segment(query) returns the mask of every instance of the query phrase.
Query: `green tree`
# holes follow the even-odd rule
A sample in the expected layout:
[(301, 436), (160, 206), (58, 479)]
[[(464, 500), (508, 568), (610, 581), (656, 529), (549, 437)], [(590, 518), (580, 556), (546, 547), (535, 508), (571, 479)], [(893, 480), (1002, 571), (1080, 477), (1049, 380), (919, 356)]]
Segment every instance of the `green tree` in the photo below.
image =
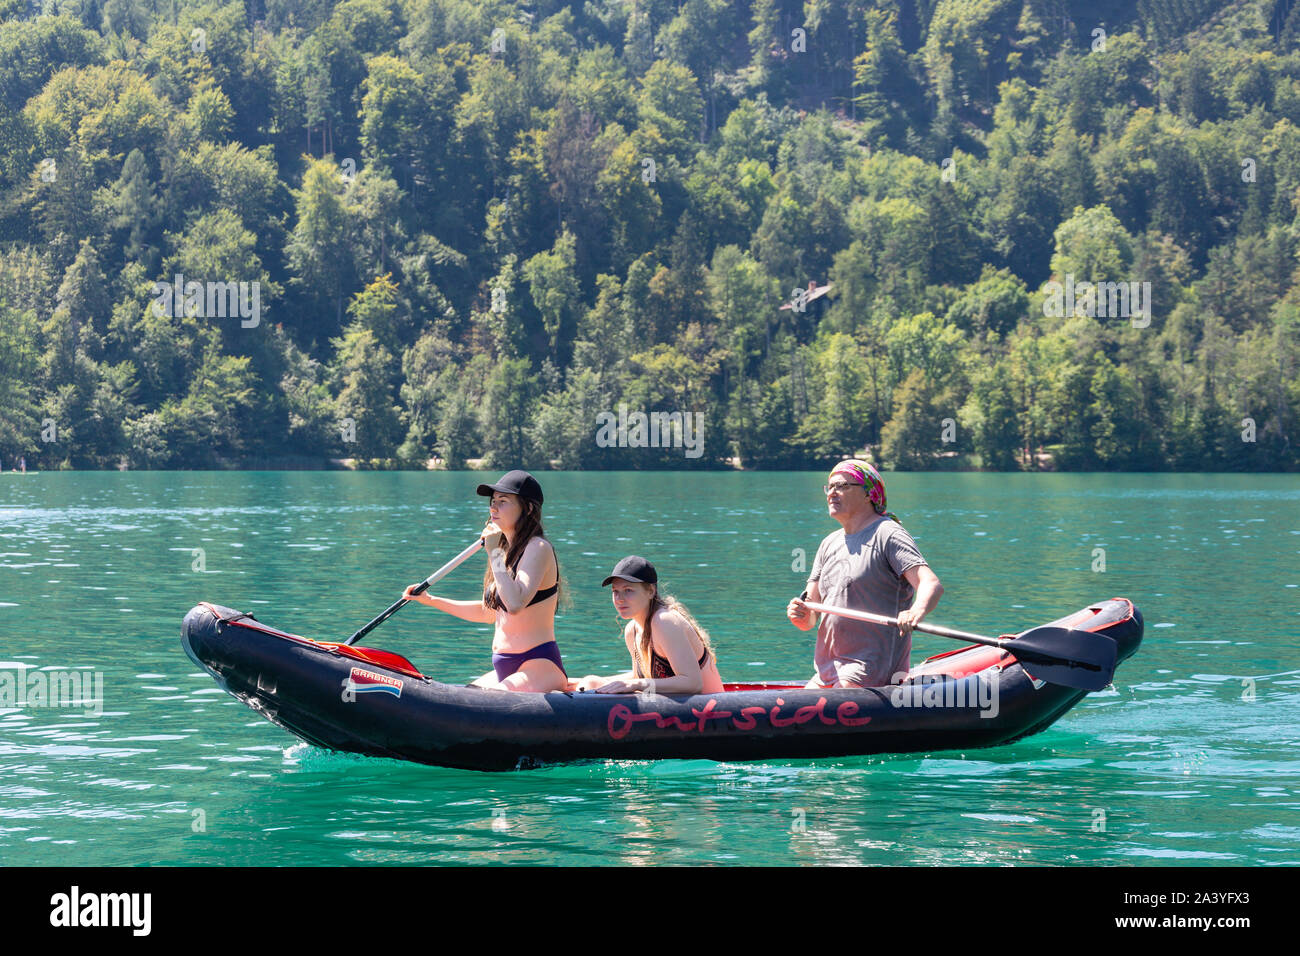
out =
[(487, 356), (480, 354), (471, 358), (461, 373), (451, 377), (452, 386), (442, 407), (437, 427), (438, 440), (435, 449), (450, 469), (463, 469), (467, 460), (476, 451), (483, 448), (478, 412), (482, 408), (484, 397), (484, 384), (490, 374), (490, 362)]
[(104, 45), (99, 35), (68, 15), (60, 14), (23, 20), (6, 17), (0, 24), (0, 101), (10, 110), (16, 112), (43, 89), (55, 72), (69, 68), (76, 69), (102, 63)]
[[(651, 167), (646, 165), (645, 160), (654, 158), (640, 155), (637, 142), (631, 138), (622, 138), (612, 149), (603, 169), (599, 174), (596, 187), (602, 207), (602, 217), (608, 221), (613, 245), (610, 266), (617, 271), (625, 270), (631, 261), (648, 249), (656, 238), (663, 213), (663, 202), (650, 176)], [(622, 134), (620, 126), (606, 129), (612, 140)], [(655, 164), (655, 180), (660, 174)]]
[(341, 416), (335, 408), (328, 381), (328, 369), (297, 347), (281, 328), (274, 332), (283, 355), (283, 371), (279, 384), (279, 391), (284, 397), (286, 420), (286, 451), (292, 454), (318, 455), (339, 445), (342, 434), (338, 424)]
[(555, 466), (561, 469), (572, 470), (599, 464), (604, 456), (595, 443), (597, 414), (610, 409), (612, 404), (598, 374), (589, 368), (572, 373), (565, 387), (540, 398), (528, 436), (532, 446), (544, 452)]
[(454, 119), (452, 111), (456, 98), (454, 82), (449, 72), (432, 64), (427, 72), (419, 73), (404, 61), (390, 55), (382, 55), (370, 60), (361, 107), (361, 139), (363, 166), (380, 166), (402, 184), (407, 194), (418, 194), (430, 188), (443, 173), (445, 162), (445, 145), (451, 137)]
[(726, 0), (684, 0), (677, 14), (658, 34), (657, 42), (663, 49), (668, 59), (686, 66), (694, 76), (702, 80), (704, 91), (703, 99), (708, 105), (708, 118), (700, 132), (701, 141), (717, 126), (717, 107), (714, 75), (727, 66), (731, 49), (736, 46), (740, 38), (739, 18), (732, 15)]
[(394, 355), (380, 343), (375, 333), (355, 320), (342, 338), (334, 342), (336, 353), (334, 377), (339, 389), (335, 402), (339, 414), (345, 452), (363, 463), (376, 459), (393, 458), (403, 435), (393, 385), (397, 370)]
[(33, 310), (15, 308), (0, 289), (0, 457), (5, 465), (20, 455), (35, 455), (41, 430), (36, 388), (39, 354), (37, 348), (37, 321)]
[(210, 79), (205, 79), (190, 98), (186, 114), (197, 134), (201, 139), (217, 143), (223, 142), (228, 138), (234, 117), (234, 109), (229, 98), (224, 91), (214, 85)]
[(1021, 11), (1021, 4), (1013, 0), (939, 0), (934, 8), (923, 53), (925, 65), (940, 114), (957, 115), (967, 104), (988, 105), (990, 93), (1005, 76), (1005, 64)]
[(934, 382), (920, 369), (914, 369), (895, 391), (893, 415), (881, 432), (881, 460), (897, 470), (925, 470), (934, 466), (936, 456), (946, 447), (942, 442), (944, 426), (941, 404), (936, 398)]
[(558, 238), (550, 251), (538, 253), (523, 264), (522, 276), (528, 284), (532, 303), (540, 314), (549, 349), (554, 354), (567, 357), (576, 328), (581, 298), (581, 288), (575, 272), (576, 260), (575, 240), (573, 234), (566, 230)]
[(886, 10), (872, 9), (866, 11), (866, 47), (853, 62), (855, 86), (858, 91), (854, 100), (859, 118), (871, 142), (894, 148), (905, 147), (908, 127), (915, 123), (924, 104), (922, 91), (911, 72), (907, 56), (898, 37), (896, 13)]
[(979, 371), (972, 375), (972, 386), (960, 416), (961, 426), (970, 433), (973, 451), (980, 457), (981, 468), (1002, 471), (1017, 471), (1022, 431), (1018, 418), (1010, 377), (1010, 370), (1003, 362), (992, 367)]
[(959, 359), (965, 343), (960, 330), (929, 312), (900, 318), (890, 328), (884, 339), (897, 382), (904, 380), (914, 371), (919, 371), (927, 381), (942, 386), (959, 368)]
[(350, 328), (366, 329), (373, 333), (377, 342), (392, 353), (398, 350), (402, 336), (402, 330), (396, 306), (398, 288), (391, 280), (391, 273), (377, 277), (360, 292), (354, 296), (348, 308), (348, 313), (352, 320)]
[(114, 185), (96, 197), (104, 211), (104, 219), (112, 229), (126, 235), (122, 251), (125, 261), (137, 262), (156, 269), (159, 255), (157, 228), (159, 224), (160, 204), (151, 181), (147, 161), (142, 152), (134, 148), (127, 156), (118, 179)]
[(441, 326), (426, 331), (403, 355), (400, 393), (404, 420), (407, 425), (406, 437), (396, 455), (402, 460), (422, 465), (433, 453), (439, 437), (437, 432), (438, 416), (448, 393), (455, 388), (452, 379), (457, 371), (453, 361), (454, 347)]
[(862, 448), (869, 438), (870, 410), (870, 378), (866, 358), (850, 337), (843, 334), (831, 334), (814, 346), (808, 373), (811, 382), (807, 390), (810, 404), (795, 436), (796, 443), (812, 459), (825, 462), (834, 461), (846, 453)]
[[(80, 150), (70, 147), (56, 162), (50, 156), (43, 162), (41, 175), (33, 174), (35, 198), (34, 209), (40, 225), (40, 229), (57, 265), (65, 268), (75, 257), (82, 241), (95, 237), (102, 231), (93, 206), (93, 180), (89, 166)], [(54, 163), (48, 167), (45, 162)]]
[(976, 337), (991, 333), (1000, 338), (1009, 334), (1027, 314), (1029, 306), (1029, 296), (1024, 284), (1007, 270), (997, 270), (985, 264), (979, 281), (968, 286), (949, 309), (945, 318), (947, 322)]
[(765, 273), (760, 263), (735, 246), (725, 246), (716, 250), (706, 280), (712, 312), (717, 317), (721, 340), (727, 359), (724, 363), (724, 394), (730, 394), (729, 382), (734, 373), (738, 388), (752, 372), (754, 367), (770, 346), (771, 320), (776, 316), (776, 307), (780, 300), (780, 290), (775, 280)]
[(90, 168), (97, 174), (108, 169), (119, 169), (131, 149), (138, 148), (153, 161), (168, 141), (167, 122), (170, 112), (168, 105), (152, 90), (145, 77), (132, 71), (127, 63), (115, 62), (104, 66), (95, 65), (59, 71), (51, 78), (42, 91), (28, 102), (24, 108), (42, 156), (56, 156), (69, 149), (83, 153)]
[(335, 314), (332, 322), (319, 323), (319, 318), (309, 324), (306, 331), (311, 335), (323, 337), (341, 326), (345, 298), (356, 283), (351, 240), (354, 210), (347, 201), (338, 168), (324, 160), (310, 163), (304, 176), (302, 188), (296, 192), (296, 223), (286, 248), (287, 257), (294, 273), (294, 282), (308, 298), (328, 307)]
[(1054, 240), (1055, 251), (1051, 260), (1051, 272), (1062, 282), (1067, 275), (1073, 274), (1078, 282), (1129, 281), (1129, 271), (1133, 257), (1131, 237), (1107, 207), (1098, 206), (1090, 209), (1076, 207), (1073, 214), (1056, 229)]
[(485, 390), (481, 421), (486, 458), (490, 466), (501, 468), (527, 467), (538, 460), (538, 455), (529, 437), (529, 431), (533, 416), (537, 378), (531, 373), (527, 359), (507, 359), (501, 360), (491, 372)]
[(664, 60), (655, 62), (643, 78), (639, 106), (640, 123), (657, 127), (671, 153), (682, 163), (686, 163), (695, 150), (696, 137), (703, 127), (703, 102), (695, 77), (686, 66)]

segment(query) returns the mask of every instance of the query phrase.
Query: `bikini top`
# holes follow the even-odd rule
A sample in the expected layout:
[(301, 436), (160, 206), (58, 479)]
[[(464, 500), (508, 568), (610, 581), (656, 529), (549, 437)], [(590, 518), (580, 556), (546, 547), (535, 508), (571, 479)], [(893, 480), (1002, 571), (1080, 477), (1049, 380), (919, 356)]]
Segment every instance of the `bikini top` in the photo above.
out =
[[(668, 660), (655, 652), (652, 645), (651, 650), (651, 679), (665, 679), (676, 676)], [(639, 648), (634, 646), (634, 656), (635, 672), (638, 677), (643, 677), (641, 662), (639, 654)], [(698, 663), (702, 671), (708, 659), (709, 651), (706, 646)]]
[[(557, 583), (547, 588), (538, 590), (534, 596), (525, 607), (529, 607), (549, 598), (555, 595), (558, 591), (558, 580)], [(506, 609), (498, 594), (493, 591), (491, 603), (488, 606), (498, 610), (504, 610)]]
[[(538, 590), (533, 597), (524, 607), (530, 607), (543, 601), (555, 595), (558, 591), (559, 579), (558, 556), (556, 562), (557, 582), (550, 587)], [(487, 607), (498, 610), (507, 610), (499, 596), (494, 589), (490, 601), (485, 590), (484, 601)]]

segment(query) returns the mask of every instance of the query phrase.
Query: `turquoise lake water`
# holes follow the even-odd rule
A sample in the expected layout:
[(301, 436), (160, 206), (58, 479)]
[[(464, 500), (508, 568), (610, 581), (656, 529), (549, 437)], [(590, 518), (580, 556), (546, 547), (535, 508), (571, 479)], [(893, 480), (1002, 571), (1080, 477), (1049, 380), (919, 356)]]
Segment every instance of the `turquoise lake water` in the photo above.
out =
[[(1103, 597), (1128, 596), (1145, 614), (1143, 648), (1118, 670), (1113, 689), (1090, 695), (1047, 731), (1006, 747), (968, 752), (731, 764), (702, 761), (597, 762), (494, 775), (328, 753), (301, 743), (226, 694), (186, 658), (178, 640), (181, 616), (201, 599), (253, 612), (262, 621), (306, 636), (340, 641), (473, 540), (487, 512), (474, 490), (483, 473), (169, 473), (0, 475), (0, 675), (74, 671), (102, 681), (102, 707), (0, 706), (0, 861), (7, 865), (494, 863), (1294, 865), (1300, 861), (1300, 487), (1296, 476), (886, 474), (890, 502), (947, 588), (930, 622), (995, 635), (1047, 622)], [(616, 617), (599, 582), (622, 555), (639, 552), (656, 563), (663, 583), (711, 631), (726, 681), (810, 677), (812, 641), (783, 618), (821, 538), (836, 527), (825, 514), (821, 473), (544, 473), (545, 519), (571, 599), (556, 625), (569, 673), (610, 673), (628, 667)], [(404, 654), (437, 679), (461, 683), (490, 669), (490, 630), (409, 606), (365, 640)], [(474, 598), (482, 585), (478, 558), (433, 589), (446, 597)], [(939, 637), (916, 635), (912, 662), (959, 646)]]

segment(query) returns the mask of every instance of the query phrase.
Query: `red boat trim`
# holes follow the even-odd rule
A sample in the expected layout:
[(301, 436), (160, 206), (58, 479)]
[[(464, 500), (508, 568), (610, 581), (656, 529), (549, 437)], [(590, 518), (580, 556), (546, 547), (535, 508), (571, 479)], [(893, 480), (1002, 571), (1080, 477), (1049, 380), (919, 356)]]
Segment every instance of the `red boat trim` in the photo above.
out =
[[(405, 657), (394, 652), (336, 642), (316, 641), (261, 624), (246, 613), (225, 618), (209, 602), (199, 602), (222, 624), (241, 627), (304, 644), (421, 679), (428, 679)], [(972, 644), (926, 658), (911, 674), (942, 673), (958, 679), (996, 666), (1004, 669), (1017, 662), (1011, 651), (976, 644)], [(1061, 621), (1059, 626), (1092, 632), (1096, 632), (1122, 623), (1132, 618), (1134, 609), (1131, 599), (1112, 598), (1127, 605), (1129, 611), (1124, 617), (1093, 626), (1080, 626), (1099, 615), (1104, 609), (1098, 606), (1090, 606)], [(803, 683), (777, 682), (724, 683), (724, 692), (800, 689)], [(962, 654), (968, 655), (955, 667), (926, 671), (926, 665)], [(1014, 641), (1015, 634), (1001, 634), (1000, 638)]]
[[(972, 644), (936, 655), (924, 660), (918, 670), (933, 662), (963, 654), (969, 654), (968, 658), (963, 660), (961, 666), (940, 671), (956, 678), (960, 678), (998, 664), (1005, 668), (1016, 662), (1013, 652), (984, 645)], [(1097, 617), (1105, 609), (1098, 606), (1090, 606), (1060, 621), (1057, 626), (1094, 633), (1113, 627), (1131, 619), (1133, 615), (1133, 603), (1125, 598), (1113, 598), (1112, 600), (1121, 601), (1128, 606), (1128, 612), (1123, 617), (1088, 626), (1082, 626)], [(1000, 634), (999, 638), (1015, 642), (1016, 634)]]
[(425, 677), (408, 659), (396, 653), (374, 648), (362, 647), (335, 642), (316, 641), (266, 626), (247, 615), (223, 618), (213, 605), (207, 602), (199, 602), (202, 606), (207, 608), (221, 624), (240, 627), (308, 645), (347, 657), (393, 670), (417, 678)]

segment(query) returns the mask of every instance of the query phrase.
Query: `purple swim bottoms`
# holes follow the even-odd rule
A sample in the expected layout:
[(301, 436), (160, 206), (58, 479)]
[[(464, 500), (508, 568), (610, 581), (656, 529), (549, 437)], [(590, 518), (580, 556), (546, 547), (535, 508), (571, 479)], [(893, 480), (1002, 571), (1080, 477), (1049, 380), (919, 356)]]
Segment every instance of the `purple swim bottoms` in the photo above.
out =
[(504, 653), (493, 654), (492, 662), (498, 682), (518, 671), (525, 662), (536, 659), (544, 659), (552, 661), (567, 678), (567, 673), (562, 664), (557, 642), (553, 640), (537, 646), (525, 652), (512, 654)]

